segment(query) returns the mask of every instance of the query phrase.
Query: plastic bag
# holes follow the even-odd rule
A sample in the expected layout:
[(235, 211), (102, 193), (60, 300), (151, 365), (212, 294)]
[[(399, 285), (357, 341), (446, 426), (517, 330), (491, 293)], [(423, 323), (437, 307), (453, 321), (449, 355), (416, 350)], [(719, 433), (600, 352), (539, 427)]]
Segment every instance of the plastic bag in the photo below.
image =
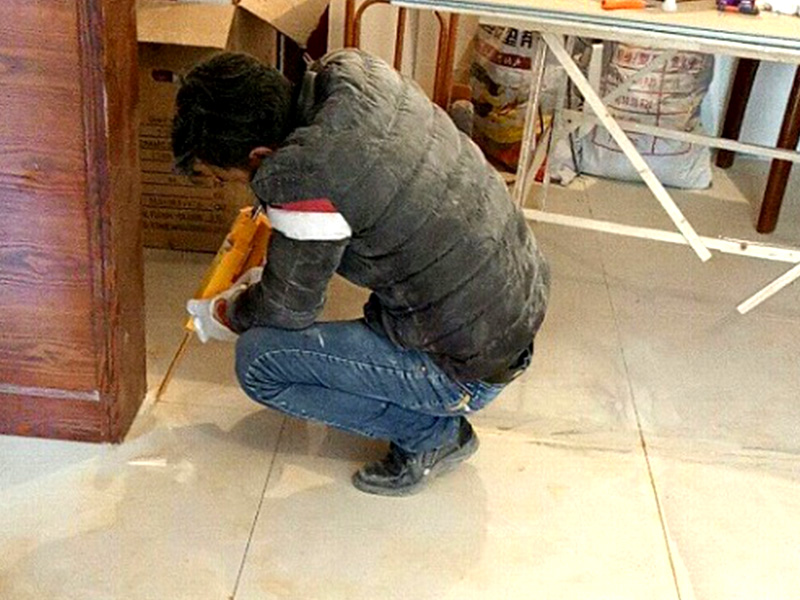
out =
[[(644, 77), (629, 90), (609, 104), (609, 112), (617, 119), (689, 132), (700, 132), (700, 108), (713, 76), (714, 56), (689, 52), (679, 52), (663, 67)], [(665, 185), (681, 188), (707, 188), (711, 183), (710, 150), (706, 147), (644, 134), (628, 133), (631, 140), (660, 181)], [(594, 175), (623, 180), (640, 181), (639, 175), (606, 130), (598, 125), (576, 148), (579, 171)], [(607, 41), (603, 46), (603, 64), (601, 80), (601, 96), (605, 96), (616, 88), (633, 73), (645, 67), (665, 52)]]
[[(475, 48), (470, 68), (471, 99), (474, 107), (473, 138), (489, 159), (511, 169), (515, 169), (519, 159), (531, 73), (532, 54), (534, 49), (535, 33), (514, 28), (486, 25), (480, 25), (475, 38)], [(541, 102), (543, 110), (554, 105), (554, 79), (557, 70), (549, 67), (545, 70)], [(541, 133), (541, 118), (536, 128)]]

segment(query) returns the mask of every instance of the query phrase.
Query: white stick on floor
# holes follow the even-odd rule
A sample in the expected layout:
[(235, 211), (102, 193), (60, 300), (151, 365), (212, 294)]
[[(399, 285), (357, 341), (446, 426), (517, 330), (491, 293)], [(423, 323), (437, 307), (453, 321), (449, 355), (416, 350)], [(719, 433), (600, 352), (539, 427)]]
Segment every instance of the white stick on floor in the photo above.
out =
[(700, 259), (704, 262), (711, 258), (711, 253), (702, 242), (698, 234), (686, 219), (669, 194), (636, 149), (634, 145), (610, 114), (600, 98), (567, 52), (560, 37), (550, 33), (543, 33), (542, 36), (550, 49), (583, 95), (585, 100), (634, 167), (639, 175), (646, 184)]
[(784, 274), (736, 307), (741, 314), (745, 314), (799, 278), (800, 278), (800, 263), (798, 263)]
[[(559, 225), (624, 236), (683, 245), (688, 245), (686, 238), (679, 233), (665, 230), (630, 225), (532, 209), (522, 209), (526, 219), (538, 222)], [(800, 248), (783, 247), (729, 238), (700, 237), (704, 244), (709, 248), (727, 254), (794, 264), (800, 262)]]
[[(719, 238), (701, 237), (702, 242), (709, 248), (727, 254), (773, 261), (794, 263), (793, 267), (783, 275), (740, 304), (737, 309), (741, 314), (745, 314), (796, 280), (800, 277), (800, 249), (777, 246), (727, 238)], [(531, 209), (523, 209), (526, 219), (538, 222), (579, 228), (594, 231), (688, 246), (688, 241), (679, 233), (657, 229), (629, 225)]]

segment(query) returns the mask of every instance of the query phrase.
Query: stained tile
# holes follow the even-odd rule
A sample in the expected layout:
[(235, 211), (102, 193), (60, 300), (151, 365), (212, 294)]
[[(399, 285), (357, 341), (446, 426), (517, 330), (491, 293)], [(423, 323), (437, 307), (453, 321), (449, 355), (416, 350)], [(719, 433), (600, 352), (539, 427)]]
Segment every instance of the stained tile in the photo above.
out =
[[(537, 240), (551, 267), (552, 285), (548, 314), (536, 340), (536, 351), (531, 368), (517, 381), (511, 384), (494, 403), (473, 418), (483, 426), (523, 432), (535, 436), (557, 436), (563, 442), (628, 447), (635, 424), (628, 384), (617, 335), (613, 309), (605, 279), (600, 248), (606, 237), (598, 233), (545, 223), (532, 223)], [(552, 212), (587, 217), (589, 213), (581, 185), (575, 183), (565, 191), (556, 186), (551, 187), (547, 210)]]
[(376, 457), (381, 447), (325, 428), (293, 422), (287, 430), (266, 492), (236, 599), (366, 599), (605, 598), (676, 598), (662, 535), (641, 453), (588, 450), (537, 443), (521, 435), (479, 430), (483, 447), (470, 462), (434, 482), (426, 492), (400, 500), (361, 494), (350, 485), (350, 475), (361, 462)]
[(102, 446), (18, 438), (0, 438), (0, 453), (6, 466), (0, 473), (0, 593), (3, 600), (101, 598), (134, 600), (160, 598), (197, 600), (227, 598), (232, 592), (283, 418), (254, 408), (241, 410), (161, 404), (139, 418), (124, 445)]
[(660, 495), (682, 598), (694, 600), (748, 600), (755, 598), (789, 600), (797, 597), (800, 590), (800, 460), (797, 455), (772, 454), (728, 456), (726, 462), (718, 462), (704, 447), (701, 461), (674, 457), (668, 452), (656, 450), (650, 458)]
[(800, 370), (796, 357), (800, 354), (800, 340), (797, 322), (763, 318), (743, 318), (738, 314), (720, 317), (706, 313), (676, 313), (627, 310), (621, 313), (619, 327), (634, 398), (640, 413), (645, 433), (661, 436), (673, 436), (688, 440), (713, 440), (749, 447), (800, 450), (800, 405), (796, 402)]
[(506, 430), (511, 429), (534, 436), (555, 436), (564, 441), (610, 444), (629, 444), (636, 426), (628, 383), (614, 322), (610, 319), (581, 319), (578, 312), (571, 319), (560, 315), (557, 307), (537, 337), (535, 354), (532, 366), (491, 404), (472, 418), (477, 423)]
[[(601, 245), (602, 258), (612, 296), (621, 305), (634, 303), (647, 305), (657, 310), (696, 312), (733, 313), (738, 305), (788, 270), (792, 264), (712, 252), (714, 257), (706, 263), (701, 262), (689, 247), (605, 233), (605, 240)], [(710, 196), (710, 192), (702, 193), (675, 192), (676, 202), (699, 234), (709, 237), (723, 237), (785, 246), (787, 240), (756, 234), (752, 220), (752, 207), (742, 199), (733, 200)], [(663, 210), (644, 185), (593, 179), (586, 191), (594, 218), (627, 224), (677, 231)], [(756, 308), (759, 314), (781, 318), (800, 318), (800, 286), (795, 282)], [(794, 247), (800, 247), (800, 235), (795, 231)]]

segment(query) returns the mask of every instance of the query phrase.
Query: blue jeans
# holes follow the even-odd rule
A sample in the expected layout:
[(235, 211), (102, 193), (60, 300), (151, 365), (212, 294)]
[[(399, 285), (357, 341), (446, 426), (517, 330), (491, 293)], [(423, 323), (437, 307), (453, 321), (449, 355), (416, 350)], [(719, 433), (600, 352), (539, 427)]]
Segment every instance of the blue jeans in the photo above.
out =
[(410, 452), (430, 451), (455, 441), (460, 425), (460, 417), (483, 408), (500, 393), (505, 385), (455, 381), (447, 376), (425, 353), (401, 348), (369, 328), (363, 320), (320, 323), (299, 331), (270, 328), (254, 328), (241, 335), (236, 347), (236, 372), (243, 390), (255, 401), (293, 416), (317, 421), (365, 436), (389, 440)]

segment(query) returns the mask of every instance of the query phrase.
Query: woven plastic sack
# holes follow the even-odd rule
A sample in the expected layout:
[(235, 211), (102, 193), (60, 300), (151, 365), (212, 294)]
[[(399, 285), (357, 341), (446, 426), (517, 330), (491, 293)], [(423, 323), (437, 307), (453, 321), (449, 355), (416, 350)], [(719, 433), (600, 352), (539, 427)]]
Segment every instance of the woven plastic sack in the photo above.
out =
[[(535, 38), (534, 32), (508, 27), (480, 25), (475, 38), (475, 47), (470, 68), (471, 99), (474, 107), (473, 138), (489, 159), (511, 169), (516, 169), (519, 158), (531, 73), (531, 64)], [(557, 70), (549, 67), (545, 71), (541, 102), (544, 108), (552, 107), (554, 100), (554, 88), (552, 84)]]
[[(713, 76), (714, 56), (688, 52), (679, 52), (663, 67), (644, 77), (627, 92), (610, 103), (609, 110), (614, 118), (689, 132), (701, 133), (700, 108)], [(706, 147), (642, 134), (628, 133), (629, 137), (657, 177), (664, 185), (681, 188), (707, 188), (711, 183), (710, 150)], [(582, 142), (577, 150), (580, 171), (594, 175), (623, 180), (640, 181), (639, 175), (605, 129), (598, 125)], [(608, 94), (633, 73), (645, 67), (665, 52), (607, 41), (603, 46), (603, 65), (601, 83), (601, 96)]]

